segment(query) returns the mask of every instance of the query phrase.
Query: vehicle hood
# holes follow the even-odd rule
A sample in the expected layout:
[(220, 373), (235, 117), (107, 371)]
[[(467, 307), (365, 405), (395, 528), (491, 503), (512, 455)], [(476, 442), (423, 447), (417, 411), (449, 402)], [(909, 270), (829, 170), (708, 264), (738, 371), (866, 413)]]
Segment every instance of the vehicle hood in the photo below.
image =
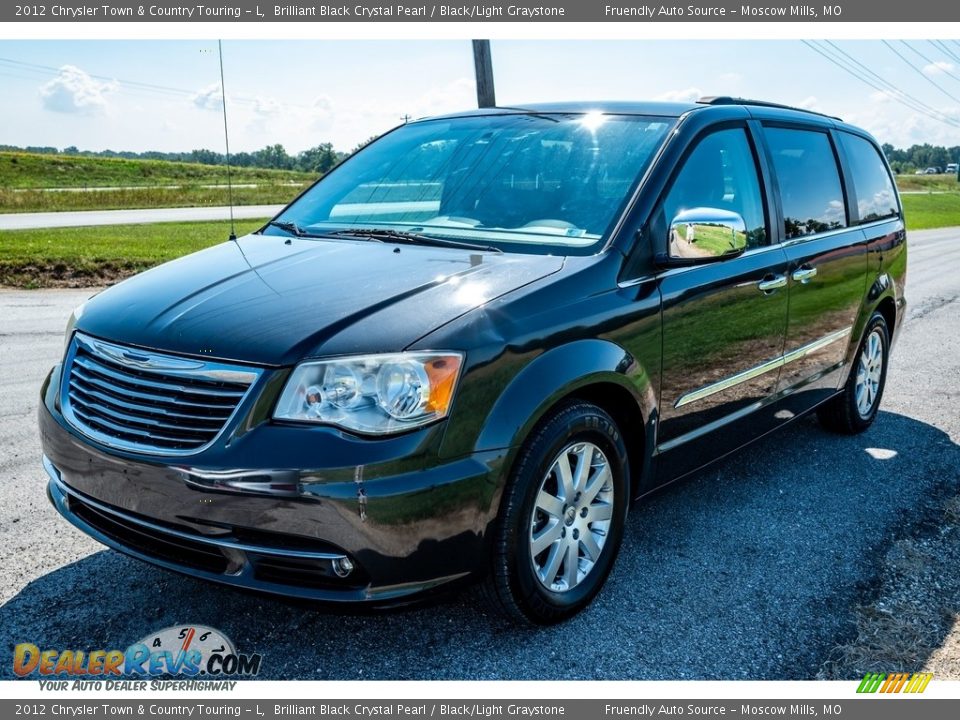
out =
[(314, 240), (265, 235), (249, 235), (156, 267), (110, 288), (88, 301), (77, 320), (76, 329), (104, 339), (163, 351), (267, 365), (291, 365), (306, 357), (354, 353), (399, 351), (436, 328), (508, 292), (560, 270), (564, 258), (553, 256), (508, 254), (352, 240)]

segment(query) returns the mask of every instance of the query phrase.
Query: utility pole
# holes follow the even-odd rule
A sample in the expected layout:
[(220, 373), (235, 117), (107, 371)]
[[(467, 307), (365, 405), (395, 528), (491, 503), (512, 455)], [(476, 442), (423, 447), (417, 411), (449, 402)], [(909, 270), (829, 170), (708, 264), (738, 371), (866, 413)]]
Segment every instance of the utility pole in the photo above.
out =
[(472, 40), (478, 104), (479, 108), (496, 107), (492, 59), (489, 40)]

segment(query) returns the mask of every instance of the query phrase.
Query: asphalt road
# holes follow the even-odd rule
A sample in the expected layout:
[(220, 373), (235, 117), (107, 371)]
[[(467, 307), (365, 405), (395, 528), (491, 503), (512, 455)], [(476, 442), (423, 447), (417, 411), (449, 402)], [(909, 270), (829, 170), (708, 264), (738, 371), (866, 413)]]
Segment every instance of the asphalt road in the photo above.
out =
[(12, 644), (29, 641), (47, 647), (122, 648), (151, 631), (179, 623), (202, 623), (223, 629), (241, 651), (263, 654), (263, 677), (315, 679), (643, 679), (811, 679), (832, 648), (853, 636), (853, 606), (868, 599), (886, 548), (918, 527), (942, 494), (960, 489), (960, 228), (912, 233), (909, 278), (909, 318), (892, 361), (882, 413), (869, 433), (853, 438), (828, 435), (810, 417), (644, 502), (630, 514), (623, 549), (605, 590), (585, 613), (560, 627), (536, 630), (514, 628), (481, 610), (469, 592), (429, 607), (378, 614), (332, 613), (218, 587), (159, 570), (102, 548), (60, 519), (46, 501), (34, 415), (41, 378), (62, 350), (62, 328), (70, 309), (90, 293), (82, 291), (0, 292), (0, 599), (0, 676), (10, 676)]
[[(25, 213), (10, 213), (0, 214), (0, 231), (6, 230), (112, 225), (228, 220), (230, 216), (230, 207), (200, 207), (57, 212)], [(233, 210), (235, 219), (254, 219), (275, 216), (284, 206), (282, 205), (256, 205), (252, 206), (235, 206)]]

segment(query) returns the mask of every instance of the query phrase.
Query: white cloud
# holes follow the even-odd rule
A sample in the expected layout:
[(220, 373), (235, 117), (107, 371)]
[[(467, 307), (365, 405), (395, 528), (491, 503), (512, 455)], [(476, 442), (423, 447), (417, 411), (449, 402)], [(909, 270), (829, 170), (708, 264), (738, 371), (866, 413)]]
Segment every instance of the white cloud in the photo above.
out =
[(192, 96), (192, 101), (195, 106), (204, 110), (221, 111), (223, 107), (223, 95), (219, 84), (214, 83), (204, 88)]
[(871, 93), (869, 97), (871, 101), (879, 103), (885, 103), (894, 100), (896, 96), (890, 91), (886, 90), (882, 90)]
[[(230, 99), (231, 120), (239, 130), (239, 138), (256, 146), (269, 143), (270, 138), (295, 137), (310, 145), (313, 139), (321, 137), (329, 127), (334, 114), (334, 103), (329, 97), (320, 96), (308, 104), (288, 104), (273, 97), (259, 96), (250, 98), (239, 96), (235, 99), (232, 95)], [(294, 145), (287, 150), (303, 149)]]
[[(867, 103), (840, 113), (847, 121), (864, 128), (870, 132), (882, 143), (889, 143), (899, 148), (906, 148), (914, 144), (929, 143), (935, 145), (956, 146), (957, 128), (891, 101), (891, 97), (876, 92)], [(938, 112), (956, 122), (960, 122), (960, 109), (946, 106), (937, 108)]]
[(316, 97), (305, 114), (305, 120), (309, 122), (311, 129), (318, 132), (327, 130), (335, 120), (340, 106), (336, 105), (331, 97), (325, 95)]
[[(231, 137), (237, 148), (252, 149), (276, 142), (283, 142), (290, 153), (324, 142), (332, 142), (338, 150), (348, 150), (373, 135), (378, 135), (402, 123), (404, 115), (417, 118), (470, 109), (476, 106), (475, 84), (472, 78), (462, 77), (424, 89), (422, 93), (406, 96), (388, 103), (376, 98), (365, 98), (361, 101), (345, 102), (327, 95), (318, 95), (303, 103), (288, 103), (264, 97), (229, 96), (228, 102), (231, 115)], [(220, 99), (214, 91), (215, 100)]]
[(952, 73), (955, 69), (954, 64), (946, 61), (936, 61), (927, 65), (923, 68), (923, 72), (928, 75), (933, 75), (933, 76)]
[(698, 87), (689, 87), (685, 89), (671, 90), (655, 96), (654, 100), (658, 101), (677, 102), (694, 102), (705, 95)]
[(721, 73), (718, 77), (717, 92), (724, 94), (731, 94), (737, 91), (742, 85), (744, 78), (740, 73), (734, 72)]
[(816, 112), (821, 112), (820, 105), (817, 97), (813, 96), (809, 96), (797, 103), (797, 107), (802, 109), (809, 110)]
[(108, 96), (119, 88), (115, 81), (103, 82), (93, 78), (80, 68), (70, 65), (65, 65), (60, 68), (58, 75), (39, 89), (42, 104), (45, 109), (55, 112), (74, 114), (96, 115), (105, 113), (108, 109)]
[(317, 114), (325, 115), (329, 115), (333, 112), (334, 104), (332, 99), (328, 96), (319, 96), (312, 102), (312, 107)]
[(283, 111), (283, 107), (280, 102), (273, 98), (267, 97), (259, 97), (253, 98), (253, 110), (256, 115), (265, 116), (278, 115)]
[(413, 101), (405, 111), (415, 118), (459, 111), (476, 107), (476, 88), (474, 79), (461, 77), (445, 85), (431, 88)]

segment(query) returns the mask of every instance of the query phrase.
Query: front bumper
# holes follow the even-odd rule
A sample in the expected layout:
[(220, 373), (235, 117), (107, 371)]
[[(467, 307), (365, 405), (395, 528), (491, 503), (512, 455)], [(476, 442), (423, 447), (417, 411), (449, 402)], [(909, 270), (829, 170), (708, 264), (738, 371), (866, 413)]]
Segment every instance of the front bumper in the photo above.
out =
[(71, 427), (60, 413), (57, 400), (59, 365), (43, 385), (39, 419), (44, 465), (50, 477), (48, 493), (56, 509), (76, 527), (111, 548), (165, 568), (228, 585), (287, 596), (325, 601), (387, 604), (475, 574), (483, 568), (488, 527), (497, 509), (501, 453), (475, 454), (443, 462), (429, 452), (438, 444), (438, 428), (427, 428), (385, 448), (382, 444), (370, 454), (377, 462), (357, 464), (358, 441), (327, 428), (274, 427), (268, 422), (191, 459), (140, 457), (100, 446)]

